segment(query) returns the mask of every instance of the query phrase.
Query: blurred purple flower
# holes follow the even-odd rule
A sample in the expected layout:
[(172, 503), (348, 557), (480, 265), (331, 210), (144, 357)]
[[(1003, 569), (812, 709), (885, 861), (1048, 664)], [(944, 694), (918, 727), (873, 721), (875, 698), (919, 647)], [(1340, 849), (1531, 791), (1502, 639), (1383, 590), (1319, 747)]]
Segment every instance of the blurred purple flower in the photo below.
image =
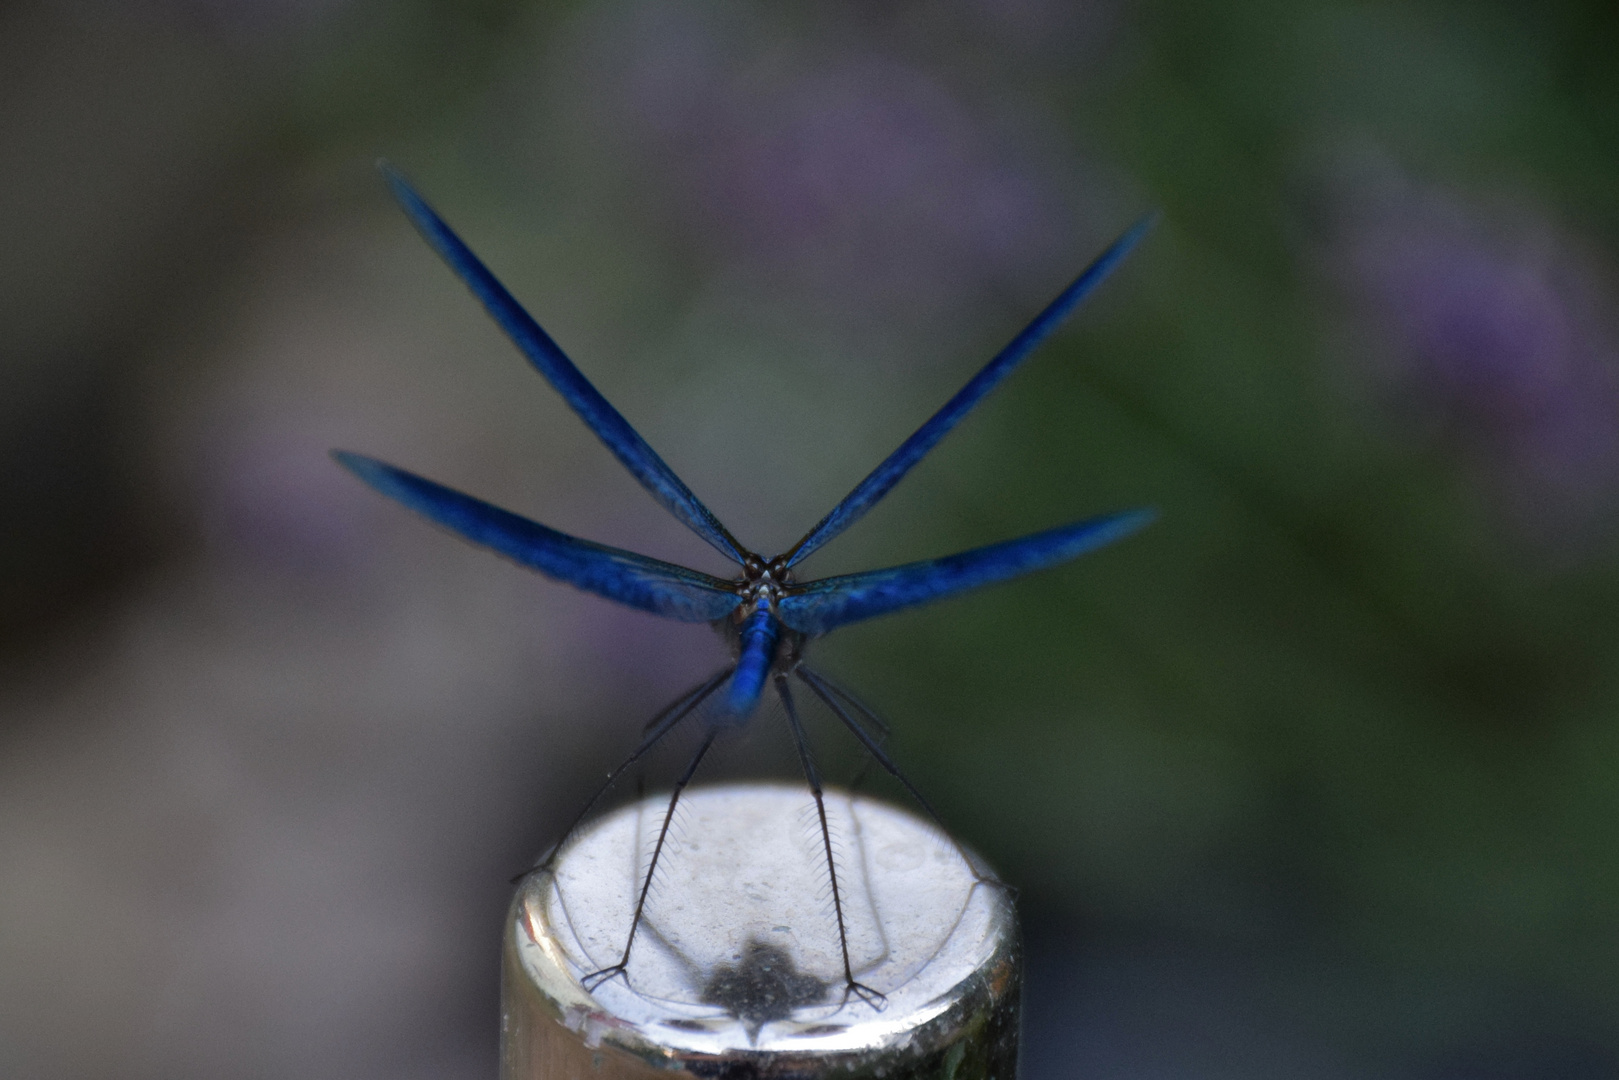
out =
[(964, 7), (1003, 41), (1026, 54), (1043, 55), (1064, 64), (1069, 74), (1075, 68), (1076, 51), (1094, 47), (1111, 39), (1121, 16), (1121, 4), (1115, 0), (1091, 0), (1085, 3), (1074, 3), (1069, 0), (965, 0)]
[(923, 74), (882, 58), (867, 56), (799, 76), (770, 96), (731, 101), (723, 129), (696, 133), (706, 153), (697, 185), (708, 223), (746, 244), (749, 255), (765, 258), (802, 258), (806, 249), (831, 247), (857, 255), (862, 263), (902, 271), (915, 262), (985, 260), (998, 267), (1038, 244), (1040, 225), (1063, 215), (1035, 171), (1009, 151), (997, 153), (944, 88)]
[(1422, 427), (1463, 454), (1490, 495), (1531, 539), (1564, 548), (1606, 524), (1619, 503), (1619, 357), (1604, 324), (1593, 273), (1569, 242), (1538, 219), (1508, 224), (1504, 214), (1490, 214), (1432, 194), (1391, 199), (1352, 216), (1331, 254), (1370, 326), (1388, 339), (1387, 389), (1399, 394)]
[(1006, 290), (1023, 306), (1057, 287), (1086, 251), (1076, 236), (1076, 205), (1063, 189), (1089, 177), (1061, 131), (1028, 108), (979, 85), (972, 104), (930, 71), (851, 42), (697, 6), (659, 4), (629, 6), (591, 27), (576, 90), (597, 131), (610, 132), (635, 169), (650, 178), (669, 218), (694, 244), (744, 276), (792, 274), (797, 288), (821, 293), (821, 307), (868, 326), (923, 325), (959, 312), (964, 301)]
[(86, 4), (73, 6), (91, 15), (134, 16), (150, 23), (183, 31), (201, 31), (230, 45), (269, 46), (316, 29), (352, 6), (352, 0), (91, 0)]

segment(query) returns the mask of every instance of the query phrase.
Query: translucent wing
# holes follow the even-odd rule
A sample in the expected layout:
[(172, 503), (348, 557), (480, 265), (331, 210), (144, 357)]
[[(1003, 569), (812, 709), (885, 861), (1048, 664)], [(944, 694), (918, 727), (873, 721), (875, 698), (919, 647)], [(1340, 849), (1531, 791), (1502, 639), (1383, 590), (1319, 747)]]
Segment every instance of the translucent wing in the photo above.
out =
[(810, 635), (824, 634), (842, 625), (943, 598), (968, 590), (1062, 563), (1132, 533), (1148, 523), (1155, 515), (1150, 511), (1141, 510), (1097, 518), (938, 559), (809, 582), (779, 601), (777, 615), (791, 629)]
[(790, 567), (856, 522), (888, 493), (969, 411), (1015, 369), (1123, 259), (1153, 225), (1155, 216), (1142, 219), (1109, 247), (951, 399), (869, 475), (786, 554), (786, 563)]
[(378, 165), (401, 205), (426, 240), (454, 270), (523, 353), (607, 447), (655, 499), (692, 530), (734, 561), (744, 563), (746, 553), (730, 534), (621, 415), (583, 375), (559, 347), (425, 201), (413, 189), (400, 173), (383, 162)]
[(740, 602), (730, 582), (679, 566), (573, 537), (369, 457), (338, 451), (333, 456), (368, 485), (473, 542), (489, 548), (546, 575), (617, 602), (675, 620), (691, 622), (713, 621), (730, 613)]

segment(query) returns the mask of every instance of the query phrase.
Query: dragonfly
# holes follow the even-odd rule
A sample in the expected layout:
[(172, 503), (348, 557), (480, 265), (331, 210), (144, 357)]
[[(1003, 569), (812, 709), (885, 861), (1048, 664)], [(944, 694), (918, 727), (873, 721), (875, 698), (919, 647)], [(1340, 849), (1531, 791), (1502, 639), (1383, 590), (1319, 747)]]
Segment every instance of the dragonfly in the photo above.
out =
[(378, 165), (392, 193), (414, 226), (525, 356), (616, 458), (663, 508), (738, 566), (734, 576), (725, 578), (572, 536), (377, 459), (338, 449), (335, 459), (373, 489), (470, 541), (551, 578), (623, 605), (676, 621), (712, 624), (730, 644), (731, 661), (666, 706), (645, 727), (642, 740), (575, 819), (538, 869), (545, 868), (622, 773), (690, 716), (703, 719), (701, 743), (674, 785), (618, 963), (582, 977), (588, 991), (626, 970), (678, 800), (721, 731), (742, 725), (754, 714), (769, 686), (779, 698), (818, 816), (843, 964), (845, 991), (880, 1009), (884, 995), (858, 981), (850, 964), (844, 910), (820, 780), (791, 689), (795, 679), (810, 691), (937, 822), (940, 818), (885, 750), (887, 725), (855, 695), (802, 663), (808, 643), (844, 626), (1061, 564), (1133, 533), (1154, 518), (1149, 508), (1099, 516), (952, 555), (882, 569), (800, 581), (795, 570), (803, 560), (860, 520), (981, 401), (1006, 379), (1119, 264), (1147, 233), (1155, 217), (1142, 218), (1102, 252), (987, 364), (786, 552), (767, 558), (740, 543), (598, 390), (399, 171), (384, 161)]

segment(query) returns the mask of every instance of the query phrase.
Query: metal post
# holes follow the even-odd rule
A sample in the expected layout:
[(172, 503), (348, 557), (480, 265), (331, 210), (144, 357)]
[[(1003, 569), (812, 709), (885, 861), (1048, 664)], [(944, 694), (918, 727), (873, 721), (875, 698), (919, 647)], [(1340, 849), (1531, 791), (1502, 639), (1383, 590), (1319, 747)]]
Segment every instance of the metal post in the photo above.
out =
[(1005, 888), (979, 874), (956, 844), (925, 819), (873, 799), (828, 790), (826, 802), (855, 980), (883, 996), (875, 1005), (848, 991), (819, 824), (809, 792), (801, 786), (754, 784), (692, 789), (683, 797), (654, 879), (626, 971), (586, 991), (581, 978), (619, 962), (667, 797), (651, 798), (608, 815), (590, 826), (560, 854), (552, 870), (534, 872), (519, 886), (508, 919), (503, 957), (502, 1080), (627, 1080), (681, 1072), (703, 1077), (880, 1078), (887, 1080), (1015, 1080), (1021, 965), (1015, 914)]

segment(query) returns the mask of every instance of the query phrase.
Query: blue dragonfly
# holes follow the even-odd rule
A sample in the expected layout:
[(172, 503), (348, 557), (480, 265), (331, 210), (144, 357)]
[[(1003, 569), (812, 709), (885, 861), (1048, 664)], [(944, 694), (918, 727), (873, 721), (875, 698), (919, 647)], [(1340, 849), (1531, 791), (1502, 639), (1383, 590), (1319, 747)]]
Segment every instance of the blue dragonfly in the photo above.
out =
[(1141, 509), (1097, 517), (941, 558), (884, 569), (804, 581), (794, 576), (798, 563), (862, 518), (975, 406), (1007, 377), (1122, 260), (1149, 230), (1153, 218), (1142, 219), (1106, 249), (992, 360), (785, 553), (767, 558), (741, 545), (607, 400), (399, 172), (384, 162), (380, 167), (399, 204), (423, 236), (542, 375), (658, 503), (739, 567), (729, 579), (574, 537), (376, 459), (336, 450), (334, 458), (372, 488), (469, 540), (558, 580), (627, 606), (677, 621), (712, 624), (729, 641), (734, 660), (665, 707), (645, 727), (642, 740), (563, 833), (565, 842), (619, 776), (690, 715), (705, 721), (699, 748), (675, 783), (640, 891), (623, 953), (616, 964), (584, 976), (587, 989), (624, 974), (679, 797), (722, 729), (746, 723), (771, 683), (780, 700), (818, 812), (847, 991), (880, 1008), (883, 995), (857, 981), (849, 959), (844, 913), (819, 775), (813, 761), (789, 682), (796, 677), (937, 822), (932, 806), (901, 773), (883, 746), (888, 728), (860, 699), (802, 663), (805, 645), (839, 627), (1064, 563), (1142, 528), (1154, 514)]

